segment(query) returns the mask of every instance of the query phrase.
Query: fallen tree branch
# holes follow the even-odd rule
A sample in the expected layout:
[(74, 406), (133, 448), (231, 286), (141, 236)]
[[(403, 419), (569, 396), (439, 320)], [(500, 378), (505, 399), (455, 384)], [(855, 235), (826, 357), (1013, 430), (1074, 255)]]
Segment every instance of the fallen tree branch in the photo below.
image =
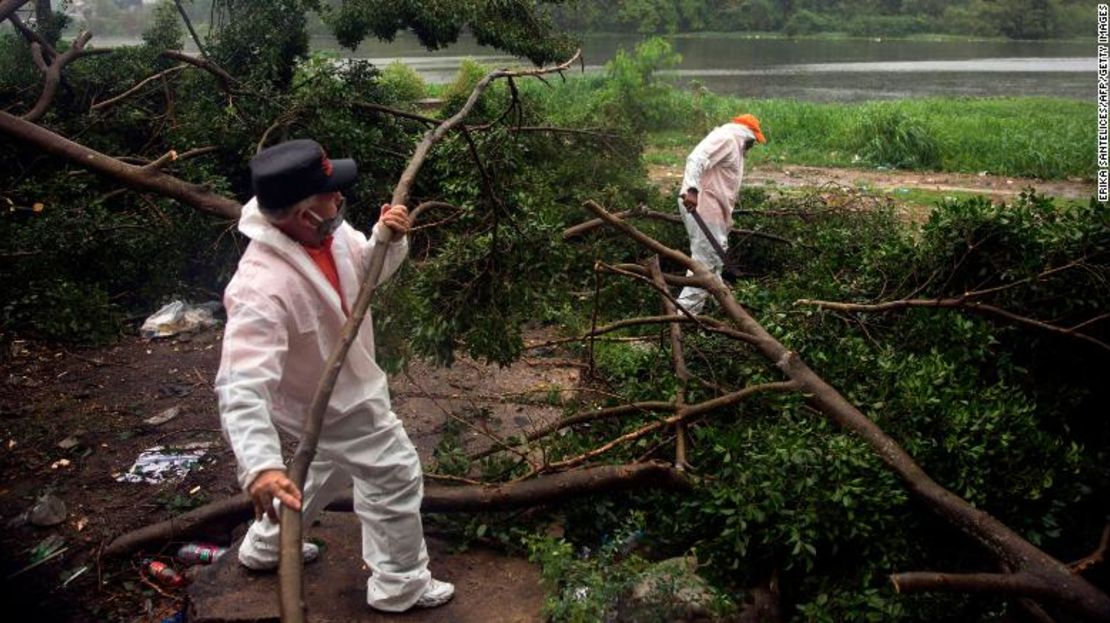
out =
[[(427, 513), (490, 512), (561, 502), (583, 496), (640, 488), (683, 490), (690, 487), (689, 480), (662, 462), (637, 464), (594, 467), (548, 475), (534, 480), (511, 485), (450, 487), (437, 485), (426, 486), (421, 509)], [(187, 540), (213, 526), (245, 522), (253, 516), (252, 503), (246, 493), (207, 504), (165, 521), (143, 527), (116, 537), (102, 550), (106, 556), (126, 556), (141, 550), (156, 548), (169, 541)], [(352, 500), (349, 494), (332, 501), (326, 509), (335, 511), (352, 511)]]
[(238, 202), (218, 194), (203, 185), (191, 183), (153, 169), (131, 165), (69, 140), (42, 127), (0, 110), (0, 133), (41, 151), (61, 158), (81, 167), (113, 179), (136, 190), (153, 192), (177, 200), (201, 211), (224, 218), (237, 219), (241, 208)]
[(154, 74), (142, 80), (122, 93), (106, 100), (92, 104), (89, 110), (99, 112), (116, 104), (137, 92), (150, 82), (185, 69), (188, 65), (181, 64)]
[[(984, 315), (996, 317), (1018, 324), (1034, 328), (1051, 333), (1084, 341), (1110, 352), (1110, 345), (1090, 335), (1076, 331), (1075, 327), (1071, 328), (1061, 327), (1014, 313), (996, 306), (969, 300), (968, 295), (958, 297), (931, 299), (904, 299), (873, 304), (866, 304), (804, 299), (799, 299), (796, 303), (800, 305), (812, 305), (820, 308), (845, 312), (886, 313), (911, 308), (963, 309)], [(1080, 323), (1079, 328), (1089, 323)]]
[(933, 592), (990, 593), (1039, 599), (1048, 598), (1056, 601), (1058, 588), (1052, 585), (1051, 579), (1030, 572), (1006, 573), (970, 573), (964, 574), (929, 572), (907, 572), (890, 575), (891, 580), (896, 592), (901, 593)]
[(1093, 567), (1105, 561), (1105, 556), (1110, 545), (1110, 524), (1107, 524), (1102, 532), (1099, 544), (1091, 554), (1068, 565), (1070, 570), (1076, 574), (1081, 574)]
[(1100, 621), (1110, 621), (1110, 597), (1081, 577), (1071, 573), (1068, 567), (1033, 545), (991, 515), (973, 506), (932, 479), (899, 444), (811, 369), (796, 352), (787, 349), (764, 329), (734, 297), (727, 285), (704, 265), (648, 236), (589, 200), (584, 205), (598, 217), (648, 250), (688, 269), (714, 298), (740, 331), (753, 337), (751, 343), (759, 353), (797, 384), (798, 389), (811, 397), (811, 402), (821, 413), (840, 426), (855, 433), (868, 444), (890, 470), (899, 476), (910, 493), (930, 510), (1020, 573), (1028, 573), (1045, 579), (1052, 588), (1042, 599), (1055, 603), (1077, 615)]
[(236, 86), (239, 82), (225, 70), (218, 65), (207, 58), (199, 58), (178, 50), (166, 50), (160, 54), (162, 57), (186, 63), (206, 71), (216, 77), (224, 91), (228, 93), (232, 93), (236, 92)]
[(32, 55), (35, 63), (44, 74), (43, 88), (39, 98), (31, 110), (22, 115), (23, 119), (29, 122), (34, 122), (43, 116), (53, 101), (62, 77), (61, 73), (67, 64), (80, 56), (84, 47), (92, 35), (89, 31), (81, 32), (66, 52), (56, 55), (48, 65), (43, 57), (43, 47), (37, 42), (31, 44)]
[(0, 23), (12, 16), (16, 11), (30, 0), (0, 0)]
[[(686, 403), (686, 395), (691, 376), (686, 365), (683, 353), (681, 323), (671, 322), (669, 326), (669, 334), (671, 350), (672, 364), (679, 383), (675, 400), (676, 405), (680, 410)], [(674, 462), (676, 469), (685, 470), (688, 464), (686, 456), (686, 430), (684, 422), (678, 422), (675, 429), (676, 449)], [(652, 280), (660, 292), (666, 292), (666, 285), (660, 265), (658, 256), (653, 256), (648, 260), (647, 267), (651, 274)], [(660, 300), (664, 315), (677, 317), (678, 313), (675, 302), (667, 295), (663, 295)]]
[(29, 44), (37, 43), (49, 54), (50, 58), (56, 57), (57, 53), (53, 46), (39, 33), (25, 25), (17, 13), (12, 13), (8, 19), (10, 20), (13, 25), (21, 34)]
[[(618, 218), (643, 218), (678, 224), (683, 224), (681, 216), (649, 210), (645, 205), (641, 204), (634, 209), (613, 213)], [(575, 225), (564, 230), (563, 239), (568, 240), (603, 226), (604, 220), (596, 218)], [(730, 227), (730, 233), (746, 236), (753, 236), (793, 246), (793, 241), (777, 235), (758, 231), (734, 227)]]

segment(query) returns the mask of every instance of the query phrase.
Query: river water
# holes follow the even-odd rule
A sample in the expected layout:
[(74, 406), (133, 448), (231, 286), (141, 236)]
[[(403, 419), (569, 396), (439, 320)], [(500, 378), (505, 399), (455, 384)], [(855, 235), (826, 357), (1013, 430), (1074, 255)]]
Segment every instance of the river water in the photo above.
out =
[[(673, 37), (669, 40), (683, 59), (678, 67), (662, 73), (682, 86), (703, 85), (715, 93), (757, 98), (793, 98), (812, 101), (853, 101), (935, 96), (1048, 96), (1094, 101), (1096, 86), (1096, 43), (1007, 41), (919, 41), (867, 39), (757, 39), (705, 34)], [(333, 38), (313, 38), (312, 49), (350, 58), (365, 58), (381, 66), (397, 61), (410, 65), (429, 83), (450, 82), (464, 57), (495, 66), (510, 66), (526, 62), (477, 44), (469, 34), (444, 50), (426, 51), (412, 34), (400, 33), (394, 42), (366, 40), (353, 52), (338, 47)], [(583, 38), (583, 53), (587, 72), (599, 71), (621, 49), (631, 50), (642, 37), (625, 35), (599, 35)], [(110, 46), (136, 42), (101, 38), (97, 44)]]
[[(717, 93), (760, 98), (793, 98), (815, 101), (852, 101), (932, 96), (975, 96), (1034, 95), (1061, 97), (1093, 101), (1095, 94), (1096, 52), (1095, 43), (990, 41), (949, 41), (770, 39), (739, 38), (726, 35), (678, 36), (670, 40), (683, 59), (679, 67), (663, 73), (681, 85), (700, 84)], [(329, 40), (314, 40), (314, 48), (332, 50), (351, 57), (366, 58), (382, 65), (398, 60), (412, 66), (429, 82), (449, 82), (462, 59), (468, 57), (496, 66), (517, 63), (513, 58), (479, 45), (467, 36), (445, 50), (428, 52), (411, 36), (399, 36), (395, 42), (366, 41), (353, 53), (341, 50)], [(640, 38), (632, 36), (608, 35), (586, 37), (582, 44), (587, 71), (597, 71), (622, 48), (631, 49)]]

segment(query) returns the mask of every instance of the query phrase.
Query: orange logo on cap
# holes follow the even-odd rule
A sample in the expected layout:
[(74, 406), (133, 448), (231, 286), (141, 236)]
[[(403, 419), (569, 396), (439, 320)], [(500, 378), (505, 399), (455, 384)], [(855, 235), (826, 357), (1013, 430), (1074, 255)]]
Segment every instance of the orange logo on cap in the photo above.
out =
[(327, 157), (325, 152), (321, 151), (321, 164), (325, 175), (330, 177), (333, 172), (333, 166), (331, 162)]

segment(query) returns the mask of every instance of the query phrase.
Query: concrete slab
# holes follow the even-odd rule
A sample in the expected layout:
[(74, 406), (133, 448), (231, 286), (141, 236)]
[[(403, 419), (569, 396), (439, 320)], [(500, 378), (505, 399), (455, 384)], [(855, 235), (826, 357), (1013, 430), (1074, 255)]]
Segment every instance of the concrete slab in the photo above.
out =
[[(411, 611), (400, 615), (375, 612), (365, 604), (365, 581), (369, 574), (361, 558), (361, 542), (357, 518), (351, 513), (326, 513), (321, 514), (320, 522), (307, 531), (308, 538), (322, 542), (326, 548), (319, 560), (306, 566), (306, 598), (310, 622), (317, 623), (380, 623), (393, 622), (418, 623), (530, 623), (542, 621), (541, 611), (544, 595), (538, 569), (523, 559), (507, 557), (489, 550), (474, 549), (461, 553), (448, 553), (446, 542), (428, 538), (433, 576), (456, 584), (456, 594), (452, 602), (440, 608)], [(250, 572), (240, 565), (232, 552), (216, 564), (203, 570), (188, 589), (188, 623), (237, 623), (278, 621), (277, 575)]]

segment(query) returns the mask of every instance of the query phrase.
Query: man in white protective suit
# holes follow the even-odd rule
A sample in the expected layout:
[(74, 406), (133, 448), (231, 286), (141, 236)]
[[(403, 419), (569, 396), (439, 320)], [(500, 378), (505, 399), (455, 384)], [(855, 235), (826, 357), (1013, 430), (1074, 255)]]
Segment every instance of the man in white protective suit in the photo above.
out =
[[(723, 251), (728, 249), (728, 234), (732, 224), (732, 213), (743, 178), (746, 152), (755, 142), (766, 143), (757, 118), (749, 113), (733, 118), (732, 122), (715, 128), (697, 145), (687, 158), (679, 200), (679, 207), (690, 241), (692, 258), (708, 267), (711, 271), (720, 276), (724, 265), (723, 259), (692, 215), (696, 211)], [(700, 314), (708, 294), (707, 290), (687, 286), (682, 290), (677, 300), (678, 304), (694, 314)]]
[[(372, 320), (367, 316), (341, 370), (327, 408), (316, 456), (308, 471), (303, 497), (286, 473), (277, 430), (299, 438), (313, 396), (366, 272), (372, 248), (381, 244), (382, 227), (390, 228), (395, 238), (389, 245), (379, 283), (391, 277), (407, 255), (409, 219), (404, 205), (385, 205), (369, 240), (343, 220), (343, 191), (354, 183), (358, 172), (354, 160), (330, 160), (316, 141), (294, 140), (265, 149), (249, 163), (255, 196), (243, 207), (238, 229), (251, 240), (224, 295), (228, 317), (216, 386), (223, 429), (237, 459), (239, 482), (253, 500), (256, 517), (238, 549), (241, 564), (253, 570), (273, 570), (279, 561), (278, 503), (303, 512), (306, 527), (326, 504), (353, 482), (354, 509), (360, 521), (364, 561), (372, 573), (367, 584), (367, 601), (372, 608), (394, 612), (445, 604), (454, 594), (454, 585), (431, 578), (420, 513), (424, 485), (418, 455), (391, 407), (386, 375), (375, 362)], [(320, 556), (317, 546), (305, 542), (303, 552), (306, 563)]]

